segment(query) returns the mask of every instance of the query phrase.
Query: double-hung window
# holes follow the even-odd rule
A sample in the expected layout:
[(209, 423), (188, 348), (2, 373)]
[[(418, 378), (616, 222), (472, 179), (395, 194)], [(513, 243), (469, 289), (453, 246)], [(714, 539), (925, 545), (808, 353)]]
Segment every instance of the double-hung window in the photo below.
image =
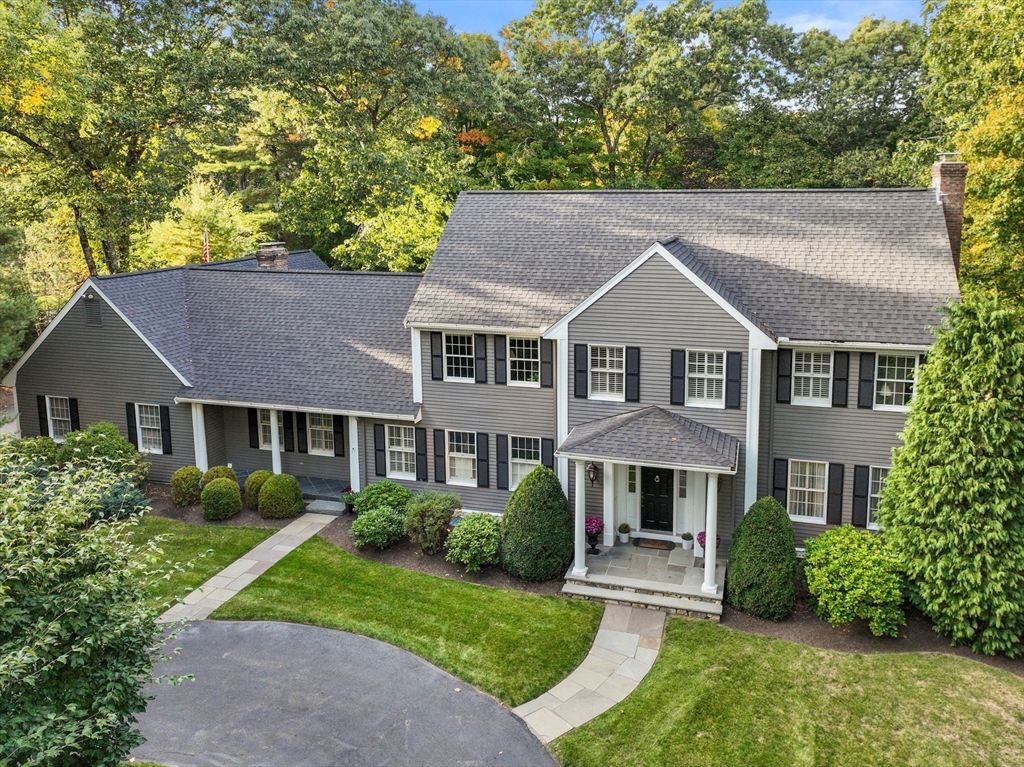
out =
[(159, 405), (135, 403), (138, 434), (139, 451), (162, 455), (163, 445)]
[(875, 409), (905, 410), (909, 405), (912, 397), (917, 363), (917, 356), (889, 355), (878, 354), (877, 359), (875, 381)]
[(689, 406), (725, 408), (725, 351), (687, 350), (687, 387), (685, 404)]
[(625, 369), (625, 346), (590, 346), (590, 398), (618, 401), (624, 401), (625, 397), (624, 389)]
[(470, 334), (444, 334), (444, 346), (445, 380), (475, 382), (474, 336)]
[(415, 434), (414, 426), (389, 425), (387, 427), (387, 463), (386, 472), (388, 477), (397, 479), (416, 480)]
[(539, 438), (510, 436), (510, 489), (514, 490), (524, 478), (541, 463), (541, 447)]
[(448, 431), (447, 436), (448, 480), (450, 484), (476, 485), (477, 480), (476, 467), (476, 434), (472, 432)]
[(789, 466), (788, 512), (790, 516), (820, 523), (825, 523), (827, 492), (827, 463), (791, 460)]
[[(260, 449), (272, 450), (271, 413), (270, 409), (264, 409), (259, 409), (260, 443)], [(279, 446), (279, 451), (284, 451), (284, 434), (283, 421), (280, 410), (277, 415), (277, 422)]]
[(867, 527), (871, 529), (880, 529), (877, 517), (878, 510), (880, 506), (881, 498), (887, 476), (890, 470), (888, 467), (878, 467), (872, 466), (870, 469), (870, 479), (868, 499)]
[(72, 431), (72, 427), (69, 398), (65, 397), (47, 396), (46, 401), (50, 436), (56, 441), (61, 442), (67, 433)]
[(827, 351), (804, 351), (796, 350), (793, 355), (793, 404), (804, 405), (831, 406), (832, 353)]
[(508, 379), (511, 384), (520, 385), (539, 386), (540, 376), (540, 356), (538, 339), (509, 337), (508, 342)]
[(307, 413), (307, 433), (309, 454), (333, 456), (335, 451), (334, 438), (333, 415), (321, 413)]

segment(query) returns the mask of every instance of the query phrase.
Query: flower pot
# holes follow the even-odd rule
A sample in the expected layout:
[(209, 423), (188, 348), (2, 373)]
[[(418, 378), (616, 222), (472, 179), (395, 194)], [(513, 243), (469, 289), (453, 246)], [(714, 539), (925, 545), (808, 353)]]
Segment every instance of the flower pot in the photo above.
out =
[(595, 535), (587, 535), (587, 540), (590, 546), (587, 553), (592, 554), (600, 554), (600, 551), (597, 547), (598, 535), (594, 534)]
[(693, 540), (685, 540), (685, 538), (682, 542), (682, 550), (692, 550), (694, 544)]
[(618, 535), (620, 543), (629, 543), (630, 539), (629, 533), (619, 533)]

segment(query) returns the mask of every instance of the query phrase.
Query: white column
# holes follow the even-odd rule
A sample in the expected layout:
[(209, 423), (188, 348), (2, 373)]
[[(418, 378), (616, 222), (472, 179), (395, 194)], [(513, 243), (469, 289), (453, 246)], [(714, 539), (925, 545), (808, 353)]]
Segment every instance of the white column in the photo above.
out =
[(271, 450), (272, 458), (272, 469), (274, 474), (282, 474), (280, 437), (278, 429), (279, 419), (279, 411), (275, 409), (270, 409)]
[(708, 472), (707, 477), (706, 504), (705, 539), (704, 554), (704, 579), (701, 592), (715, 594), (717, 588), (715, 572), (717, 547), (716, 541), (717, 531), (717, 506), (718, 474)]
[(204, 407), (202, 403), (191, 403), (194, 444), (195, 465), (204, 472), (209, 469), (209, 465), (207, 449), (207, 442), (205, 426)]
[[(348, 416), (348, 423), (349, 457), (350, 484), (353, 492), (359, 492), (361, 489), (361, 470), (360, 451), (359, 428), (359, 419), (354, 416)], [(418, 333), (418, 330), (414, 330), (413, 333)]]
[(761, 392), (761, 372), (762, 350), (751, 343), (749, 349), (746, 430), (745, 445), (744, 514), (756, 500), (757, 490), (759, 455), (759, 428)]
[(581, 461), (575, 461), (575, 557), (572, 571), (573, 575), (580, 576), (586, 575), (587, 571), (585, 559), (586, 543), (585, 520), (586, 512), (585, 489), (585, 464)]
[(603, 467), (603, 517), (604, 521), (603, 542), (605, 546), (613, 546), (615, 539), (614, 489), (615, 469), (615, 464), (608, 462), (604, 462)]

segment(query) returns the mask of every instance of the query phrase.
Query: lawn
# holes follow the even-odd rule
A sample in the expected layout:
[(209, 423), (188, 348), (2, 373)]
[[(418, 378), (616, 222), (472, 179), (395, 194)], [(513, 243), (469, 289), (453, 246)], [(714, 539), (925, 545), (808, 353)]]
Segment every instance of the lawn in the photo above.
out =
[(602, 605), (481, 586), (396, 568), (358, 558), (315, 536), (294, 550), (211, 616), (216, 619), (291, 621), (345, 630), (382, 640), (411, 651), (512, 706), (534, 698), (568, 675), (585, 658), (600, 621)]
[(735, 631), (715, 624), (682, 619), (669, 619), (662, 654), (644, 682), (623, 703), (554, 742), (553, 751), (566, 767), (617, 765), (683, 765), (697, 767), (725, 765), (769, 767), (894, 765), (911, 766), (1024, 764), (1024, 680), (973, 661), (948, 655), (917, 653), (862, 656), (822, 650)]
[(158, 535), (168, 536), (159, 544), (163, 554), (162, 560), (169, 564), (193, 564), (182, 572), (176, 572), (154, 584), (150, 591), (153, 603), (157, 604), (182, 596), (195, 588), (275, 532), (267, 528), (195, 525), (146, 514), (133, 532), (134, 543), (142, 543)]

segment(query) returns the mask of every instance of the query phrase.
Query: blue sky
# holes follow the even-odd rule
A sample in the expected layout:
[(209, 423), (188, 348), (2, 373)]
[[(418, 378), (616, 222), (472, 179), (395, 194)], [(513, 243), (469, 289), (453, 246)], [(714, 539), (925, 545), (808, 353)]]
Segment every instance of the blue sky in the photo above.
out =
[[(813, 27), (826, 28), (841, 37), (846, 37), (861, 18), (870, 15), (896, 20), (907, 19), (920, 20), (921, 0), (767, 0), (774, 21), (784, 23), (799, 32)], [(457, 32), (488, 32), (497, 38), (499, 29), (512, 19), (527, 14), (533, 5), (532, 0), (412, 0), (420, 12), (430, 11), (445, 17)], [(728, 5), (730, 0), (715, 0), (717, 6)], [(648, 0), (640, 0), (643, 5)]]

